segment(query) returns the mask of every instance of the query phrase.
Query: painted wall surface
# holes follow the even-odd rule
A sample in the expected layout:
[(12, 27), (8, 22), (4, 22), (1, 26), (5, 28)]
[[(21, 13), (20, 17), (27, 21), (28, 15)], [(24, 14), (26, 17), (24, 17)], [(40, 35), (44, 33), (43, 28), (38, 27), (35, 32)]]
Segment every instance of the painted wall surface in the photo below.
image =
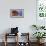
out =
[[(13, 27), (17, 27), (15, 26), (19, 27), (19, 32), (25, 32), (23, 33), (29, 32), (30, 33), (30, 37), (32, 37), (32, 32), (33, 32), (30, 26), (33, 24), (36, 24), (36, 0), (0, 0), (0, 34), (2, 34), (6, 32), (10, 32), (9, 28)], [(10, 18), (10, 9), (22, 9), (20, 8), (24, 9), (24, 18)], [(1, 37), (0, 36), (0, 38), (1, 38)]]

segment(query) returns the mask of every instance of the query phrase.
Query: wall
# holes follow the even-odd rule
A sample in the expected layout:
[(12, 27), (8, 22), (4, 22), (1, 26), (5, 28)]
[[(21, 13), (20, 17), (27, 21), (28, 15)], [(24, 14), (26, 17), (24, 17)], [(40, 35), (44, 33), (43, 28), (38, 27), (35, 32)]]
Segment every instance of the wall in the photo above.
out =
[[(16, 27), (17, 26), (19, 27), (19, 32), (30, 32), (30, 35), (32, 36), (32, 31), (30, 27), (32, 24), (36, 24), (36, 0), (0, 0), (0, 34), (3, 34), (4, 32), (7, 32), (11, 30), (7, 30), (8, 29), (12, 27)], [(24, 9), (24, 18), (10, 18), (10, 9), (21, 9), (21, 8)], [(6, 30), (7, 30), (7, 31)]]

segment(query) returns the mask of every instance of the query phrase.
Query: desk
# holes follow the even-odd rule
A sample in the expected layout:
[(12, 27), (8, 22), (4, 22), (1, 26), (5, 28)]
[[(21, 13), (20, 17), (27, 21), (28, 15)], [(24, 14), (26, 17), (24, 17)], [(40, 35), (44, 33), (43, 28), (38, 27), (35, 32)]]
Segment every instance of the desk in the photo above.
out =
[[(7, 39), (8, 37), (6, 36), (17, 36), (17, 43), (16, 41), (17, 44), (14, 46), (18, 46), (18, 32), (17, 34), (13, 34), (7, 33), (5, 35), (5, 46), (7, 46)], [(16, 39), (15, 38), (15, 40), (16, 40)]]
[(8, 42), (7, 41), (8, 36), (7, 38), (8, 35), (10, 39), (10, 36), (17, 36), (17, 41), (15, 46), (19, 46), (20, 43), (20, 46), (21, 46), (21, 43), (27, 45), (25, 46), (30, 46), (29, 37), (29, 33), (21, 33), (21, 36), (24, 36), (22, 37), (26, 36), (27, 42), (24, 41), (24, 42), (19, 43), (18, 40), (18, 34), (19, 33), (15, 34), (6, 33), (5, 36), (5, 46), (7, 46)]

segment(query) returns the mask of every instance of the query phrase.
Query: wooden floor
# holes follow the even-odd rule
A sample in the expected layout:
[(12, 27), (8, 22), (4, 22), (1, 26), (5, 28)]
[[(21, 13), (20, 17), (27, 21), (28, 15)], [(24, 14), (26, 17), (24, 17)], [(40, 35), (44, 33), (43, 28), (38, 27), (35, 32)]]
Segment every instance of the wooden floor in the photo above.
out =
[[(11, 42), (10, 44), (9, 42), (7, 46), (15, 46), (15, 42), (13, 43)], [(32, 43), (34, 42), (30, 43), (30, 46), (37, 46), (37, 43)], [(0, 41), (0, 46), (5, 46), (3, 42), (1, 43)], [(46, 46), (46, 43), (43, 43), (45, 44), (40, 46)], [(21, 46), (22, 46), (22, 45), (21, 44)], [(25, 46), (25, 45), (24, 44), (24, 46)]]

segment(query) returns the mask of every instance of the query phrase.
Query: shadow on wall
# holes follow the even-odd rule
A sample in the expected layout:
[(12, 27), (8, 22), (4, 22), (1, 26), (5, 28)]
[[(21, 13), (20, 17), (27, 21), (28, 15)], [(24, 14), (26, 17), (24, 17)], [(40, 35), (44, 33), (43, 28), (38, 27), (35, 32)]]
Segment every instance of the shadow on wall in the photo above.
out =
[(9, 33), (11, 32), (11, 28), (7, 28), (7, 30), (6, 28), (2, 34)]

